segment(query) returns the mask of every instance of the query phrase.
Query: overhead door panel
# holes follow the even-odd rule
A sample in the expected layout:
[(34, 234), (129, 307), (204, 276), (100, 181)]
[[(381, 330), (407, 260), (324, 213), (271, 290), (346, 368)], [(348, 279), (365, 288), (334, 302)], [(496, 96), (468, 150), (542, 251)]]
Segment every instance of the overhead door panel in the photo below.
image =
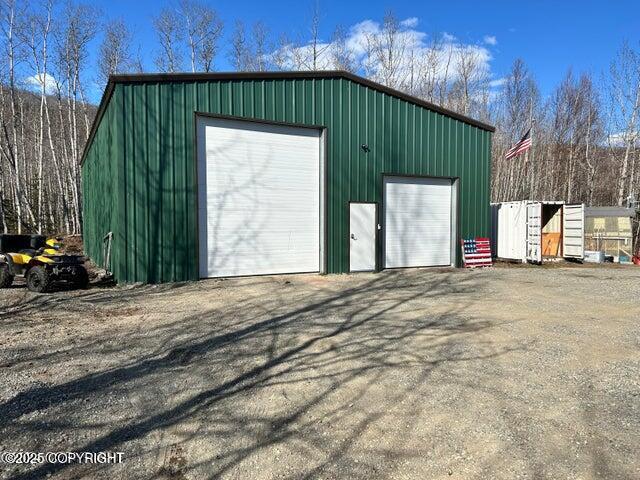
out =
[(384, 177), (384, 215), (385, 225), (384, 242), (385, 250), (384, 255), (386, 268), (426, 266), (442, 266), (451, 265), (452, 233), (452, 182), (447, 179), (403, 177)]
[(198, 123), (198, 172), (200, 247), (200, 277), (210, 277), (320, 271), (320, 132), (316, 130), (235, 120), (200, 117)]

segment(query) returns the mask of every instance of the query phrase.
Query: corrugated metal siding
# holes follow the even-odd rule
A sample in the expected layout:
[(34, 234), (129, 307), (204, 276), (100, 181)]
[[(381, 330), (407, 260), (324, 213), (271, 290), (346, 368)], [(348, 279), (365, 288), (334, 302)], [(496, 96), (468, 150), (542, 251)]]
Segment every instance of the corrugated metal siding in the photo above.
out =
[(109, 108), (105, 112), (103, 119), (96, 132), (92, 146), (82, 166), (83, 210), (83, 238), (85, 252), (99, 265), (103, 267), (103, 238), (108, 232), (113, 230), (116, 220), (114, 210), (118, 194), (117, 185), (115, 179), (117, 164), (117, 160), (112, 151), (113, 141), (113, 109)]
[[(114, 131), (110, 137), (100, 140), (97, 135), (83, 168), (86, 197), (85, 218), (88, 252), (93, 258), (98, 251), (95, 243), (107, 214), (100, 205), (113, 196), (118, 225), (112, 228), (117, 239), (114, 245), (114, 270), (118, 281), (162, 282), (197, 279), (197, 204), (194, 141), (194, 111), (328, 127), (328, 273), (348, 272), (347, 240), (348, 201), (382, 202), (382, 173), (460, 177), (460, 235), (489, 236), (489, 188), (491, 133), (343, 78), (300, 79), (232, 80), (117, 84), (100, 129)], [(106, 175), (117, 180), (117, 191), (104, 189)], [(361, 149), (361, 144), (369, 144), (369, 153)]]

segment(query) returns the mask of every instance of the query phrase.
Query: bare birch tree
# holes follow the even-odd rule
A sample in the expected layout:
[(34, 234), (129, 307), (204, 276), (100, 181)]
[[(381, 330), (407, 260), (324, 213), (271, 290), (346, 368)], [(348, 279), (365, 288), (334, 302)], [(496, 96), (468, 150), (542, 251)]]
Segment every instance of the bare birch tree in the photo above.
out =
[(183, 58), (182, 43), (184, 36), (181, 19), (174, 9), (165, 8), (153, 20), (153, 24), (158, 40), (160, 49), (155, 58), (155, 65), (160, 71), (167, 72), (176, 72), (181, 70)]
[(298, 36), (296, 40), (290, 40), (285, 36), (280, 38), (287, 40), (285, 44), (281, 43), (277, 58), (275, 60), (275, 64), (281, 64), (283, 59), (288, 69), (299, 70), (323, 70), (331, 67), (332, 61), (331, 43), (323, 41), (321, 37), (320, 26), (321, 15), (316, 4), (312, 12), (308, 32)]
[(98, 62), (98, 72), (101, 82), (105, 84), (110, 76), (130, 69), (133, 64), (133, 58), (131, 54), (132, 35), (126, 24), (122, 19), (109, 21), (104, 28), (104, 37), (100, 46)]
[(487, 73), (484, 69), (484, 65), (480, 58), (480, 53), (477, 48), (469, 47), (462, 47), (457, 50), (455, 58), (457, 77), (452, 87), (450, 105), (457, 111), (466, 115), (470, 114), (474, 108), (474, 103), (479, 104), (482, 100), (484, 91), (487, 89), (488, 81)]
[(315, 4), (312, 14), (309, 31), (310, 35), (310, 39), (304, 51), (306, 52), (303, 63), (306, 69), (315, 71), (326, 67), (326, 63), (324, 57), (330, 47), (330, 43), (324, 43), (321, 41), (320, 32), (321, 14), (317, 4)]
[(269, 53), (274, 48), (269, 41), (269, 33), (265, 24), (259, 21), (254, 24), (248, 37), (243, 22), (237, 22), (231, 40), (231, 48), (229, 58), (236, 71), (264, 71), (269, 70), (272, 63), (278, 68), (282, 69), (286, 69), (289, 62), (290, 46), (284, 41), (280, 49), (276, 50), (274, 54)]
[[(19, 148), (19, 134), (20, 122), (17, 90), (18, 88), (16, 70), (18, 65), (24, 58), (24, 53), (20, 39), (19, 31), (22, 27), (18, 14), (17, 6), (15, 0), (3, 0), (0, 6), (0, 25), (2, 29), (2, 39), (5, 63), (3, 84), (6, 81), (6, 87), (0, 84), (0, 98), (3, 102), (8, 100), (10, 107), (9, 119), (4, 113), (0, 119), (3, 140), (0, 144), (2, 155), (7, 158), (11, 177), (14, 181), (13, 190), (16, 215), (17, 231), (21, 233), (24, 221), (23, 216), (26, 212), (32, 221), (34, 219), (23, 188), (23, 175), (24, 159)], [(8, 89), (8, 99), (5, 97)]]
[[(56, 54), (59, 106), (58, 111), (61, 123), (65, 121), (68, 126), (67, 135), (68, 144), (63, 143), (63, 156), (66, 166), (67, 178), (62, 182), (68, 190), (71, 206), (70, 213), (70, 230), (79, 233), (81, 226), (81, 194), (79, 170), (80, 153), (87, 139), (91, 121), (85, 97), (82, 72), (86, 71), (89, 56), (88, 47), (97, 34), (97, 24), (95, 19), (99, 17), (94, 8), (84, 4), (68, 4), (65, 8), (62, 21), (54, 37), (56, 41)], [(78, 119), (83, 119), (83, 125), (79, 125)], [(65, 102), (61, 101), (64, 94)]]
[(40, 100), (38, 126), (37, 159), (37, 233), (43, 233), (43, 196), (44, 192), (43, 177), (45, 141), (45, 111), (48, 111), (48, 101), (49, 89), (52, 87), (48, 68), (49, 56), (49, 42), (52, 25), (53, 0), (45, 0), (41, 11), (31, 12), (28, 17), (28, 26), (23, 30), (24, 42), (28, 47), (31, 67), (36, 74), (40, 89)]
[(338, 70), (342, 70), (354, 73), (358, 70), (355, 53), (348, 43), (347, 32), (343, 26), (339, 25), (335, 28), (332, 38), (331, 55), (331, 67)]
[(601, 101), (592, 78), (590, 74), (583, 74), (580, 79), (578, 87), (581, 100), (582, 109), (580, 113), (579, 125), (581, 142), (584, 144), (584, 148), (581, 165), (586, 174), (586, 187), (587, 189), (586, 196), (582, 198), (591, 206), (594, 202), (594, 198), (596, 186), (597, 160), (594, 156), (594, 151), (597, 146), (603, 144), (603, 127), (601, 107)]
[(184, 21), (186, 28), (186, 39), (188, 46), (192, 73), (198, 70), (208, 72), (212, 70), (215, 57), (218, 51), (218, 43), (223, 31), (223, 24), (216, 11), (206, 4), (195, 0), (181, 0), (179, 6), (179, 11)]
[(257, 71), (265, 71), (269, 69), (269, 50), (271, 49), (271, 45), (269, 41), (269, 30), (263, 22), (259, 21), (253, 25), (252, 33), (253, 37), (252, 64), (252, 70)]
[(380, 82), (390, 87), (395, 88), (402, 84), (404, 80), (403, 69), (405, 66), (405, 54), (407, 47), (407, 41), (406, 37), (403, 33), (400, 22), (393, 12), (388, 12), (384, 17), (381, 29), (379, 32), (368, 33), (366, 37), (367, 49), (367, 63), (369, 72)]
[(276, 45), (274, 47), (274, 51), (269, 56), (270, 64), (277, 70), (286, 70), (291, 69), (291, 42), (286, 33), (282, 33), (278, 38)]
[(618, 181), (617, 196), (616, 200), (618, 205), (623, 205), (628, 194), (634, 193), (629, 186), (629, 178), (630, 166), (635, 148), (639, 144), (640, 120), (640, 53), (632, 48), (629, 44), (625, 43), (612, 64), (610, 70), (609, 96), (611, 125), (616, 131), (609, 135), (609, 145), (613, 150), (618, 144), (622, 145)]
[(243, 21), (236, 21), (230, 42), (230, 47), (229, 58), (235, 71), (246, 71), (249, 69), (250, 61), (250, 49), (246, 35), (245, 27)]

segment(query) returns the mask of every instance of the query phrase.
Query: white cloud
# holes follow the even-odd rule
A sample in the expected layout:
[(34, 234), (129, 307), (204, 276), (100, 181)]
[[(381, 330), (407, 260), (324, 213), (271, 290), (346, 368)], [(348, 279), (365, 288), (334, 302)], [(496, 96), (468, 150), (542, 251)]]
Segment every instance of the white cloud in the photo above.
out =
[[(417, 29), (418, 19), (412, 17), (400, 22), (400, 33), (396, 40), (403, 45), (403, 56), (397, 64), (397, 79), (391, 86), (400, 87), (408, 75), (413, 61), (414, 68), (424, 69), (428, 67), (431, 78), (439, 80), (446, 78), (448, 82), (455, 81), (459, 76), (461, 58), (472, 55), (479, 71), (489, 76), (492, 57), (486, 46), (465, 43), (459, 40), (452, 34), (445, 32), (436, 36), (432, 36), (423, 31)], [(381, 23), (367, 18), (349, 28), (345, 42), (348, 49), (352, 52), (356, 64), (361, 65), (365, 71), (373, 80), (389, 82), (381, 77), (383, 66), (380, 60), (375, 55), (371, 57), (367, 55), (372, 43), (384, 45), (387, 40), (383, 32)], [(311, 45), (296, 46), (288, 45), (272, 53), (272, 58), (279, 57), (283, 68), (296, 70), (312, 68), (310, 64), (313, 56)], [(332, 54), (336, 46), (326, 41), (315, 47), (321, 53), (316, 60), (317, 69), (334, 69)], [(499, 79), (494, 81), (497, 87), (503, 80)]]
[(640, 132), (616, 132), (618, 133), (613, 133), (608, 136), (608, 143), (613, 147), (623, 147), (627, 145), (627, 143), (635, 144), (636, 146), (640, 146)]
[[(281, 67), (290, 70), (310, 70), (314, 68), (314, 46), (310, 44), (299, 46), (293, 44), (289, 44), (282, 47), (270, 55), (272, 62), (277, 58)], [(315, 68), (321, 70), (329, 70), (333, 68), (332, 61), (332, 51), (333, 45), (330, 43), (319, 43), (315, 45)]]
[(496, 36), (486, 35), (483, 38), (483, 42), (488, 45), (494, 46), (498, 44)]
[(443, 32), (442, 37), (443, 41), (450, 43), (454, 42), (458, 39), (455, 36), (447, 32)]
[(380, 27), (379, 23), (369, 20), (365, 20), (359, 23), (358, 23), (351, 27), (347, 41), (347, 47), (353, 51), (357, 57), (363, 56), (367, 50), (367, 42), (369, 38), (380, 34)]
[(48, 74), (36, 74), (23, 79), (28, 89), (38, 91), (42, 88), (44, 83), (46, 94), (51, 95), (57, 92), (56, 87), (57, 81), (52, 75)]
[(501, 86), (505, 84), (507, 80), (506, 76), (501, 78), (495, 79), (490, 81), (488, 85), (492, 88), (496, 88)]
[(417, 17), (410, 17), (400, 22), (403, 27), (410, 28), (414, 28), (418, 26), (419, 21)]

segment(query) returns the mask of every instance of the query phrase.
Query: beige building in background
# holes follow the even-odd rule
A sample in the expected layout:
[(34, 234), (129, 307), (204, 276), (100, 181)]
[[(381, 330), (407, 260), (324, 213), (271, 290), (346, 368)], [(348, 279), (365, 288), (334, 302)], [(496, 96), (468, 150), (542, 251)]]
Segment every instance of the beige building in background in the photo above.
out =
[(615, 262), (622, 261), (631, 261), (634, 252), (633, 241), (632, 220), (635, 216), (635, 209), (619, 207), (590, 207), (585, 209), (585, 250), (602, 251), (607, 255), (613, 256)]

